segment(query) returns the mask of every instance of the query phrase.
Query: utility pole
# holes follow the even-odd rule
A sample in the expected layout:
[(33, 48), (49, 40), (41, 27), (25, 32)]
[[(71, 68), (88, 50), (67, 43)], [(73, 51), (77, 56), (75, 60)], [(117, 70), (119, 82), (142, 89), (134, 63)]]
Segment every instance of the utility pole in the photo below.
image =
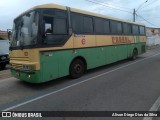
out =
[(148, 2), (148, 0), (146, 0), (144, 3), (140, 4), (138, 8), (137, 9), (136, 11), (134, 7), (133, 14), (133, 22), (135, 22), (136, 13), (144, 4)]
[(135, 22), (135, 18), (136, 14), (135, 8), (134, 7), (133, 14), (133, 22)]

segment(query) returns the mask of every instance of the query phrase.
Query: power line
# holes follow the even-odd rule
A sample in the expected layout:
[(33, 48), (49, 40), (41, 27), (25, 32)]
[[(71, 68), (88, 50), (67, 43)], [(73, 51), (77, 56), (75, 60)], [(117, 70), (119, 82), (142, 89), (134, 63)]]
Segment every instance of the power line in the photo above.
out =
[(144, 2), (139, 6), (135, 12), (137, 12), (147, 1), (148, 3), (148, 0), (144, 0), (146, 1)]
[(148, 0), (144, 0), (146, 1), (139, 5), (139, 6), (136, 11), (135, 7), (133, 10), (133, 23), (134, 21), (135, 23), (136, 13), (146, 2), (148, 2)]
[(142, 7), (143, 8), (144, 8), (151, 5), (159, 0), (152, 0), (150, 3)]
[[(129, 8), (117, 5), (115, 6), (115, 4), (114, 2), (114, 7), (119, 7), (120, 8), (128, 10), (128, 9), (132, 10), (133, 9)], [(97, 0), (93, 0), (96, 1), (100, 3), (106, 4), (107, 5), (111, 5), (111, 4)]]
[[(106, 7), (117, 10), (125, 12), (132, 14), (134, 13), (128, 11), (117, 8), (110, 6), (109, 5), (111, 4), (107, 4), (107, 3), (96, 0), (92, 1), (93, 0), (86, 0), (86, 1), (96, 4)], [(139, 14), (138, 16), (136, 12), (144, 5), (144, 3), (148, 2), (148, 0), (144, 0), (146, 1), (140, 5), (137, 9), (138, 10), (135, 10), (135, 15), (136, 15), (148, 23), (154, 26), (158, 27), (159, 26), (155, 25), (149, 21), (145, 19), (145, 18), (140, 15)], [(155, 1), (152, 0), (152, 4), (157, 1), (153, 0)], [(150, 3), (151, 3), (151, 2), (150, 1)], [(148, 7), (148, 4), (147, 5)], [(145, 7), (146, 7), (146, 6), (145, 5)], [(143, 8), (144, 8), (144, 7), (143, 6)]]
[(148, 23), (154, 26), (158, 27), (158, 26), (145, 19), (145, 18), (140, 15), (135, 14), (144, 20)]
[(97, 1), (85, 0), (92, 3), (97, 4), (110, 8), (121, 11), (126, 12), (131, 14), (133, 13), (125, 10), (124, 10), (112, 7), (107, 5), (103, 3), (95, 2)]

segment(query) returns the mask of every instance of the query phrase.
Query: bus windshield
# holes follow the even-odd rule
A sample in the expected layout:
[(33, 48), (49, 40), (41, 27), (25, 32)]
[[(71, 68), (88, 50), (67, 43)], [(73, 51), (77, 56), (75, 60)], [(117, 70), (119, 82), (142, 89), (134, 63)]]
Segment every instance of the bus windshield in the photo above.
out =
[(25, 15), (18, 17), (20, 18), (15, 19), (14, 23), (13, 28), (12, 34), (11, 47), (26, 46), (31, 45), (35, 45), (37, 42), (38, 27), (39, 13), (34, 11), (33, 11), (29, 13), (26, 13)]

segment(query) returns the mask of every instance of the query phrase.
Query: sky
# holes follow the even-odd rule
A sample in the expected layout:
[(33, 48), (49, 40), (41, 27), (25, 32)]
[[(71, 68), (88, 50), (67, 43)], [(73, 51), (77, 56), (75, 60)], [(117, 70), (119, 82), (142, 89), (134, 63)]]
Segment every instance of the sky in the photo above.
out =
[(158, 13), (159, 13), (160, 9), (160, 0), (0, 0), (0, 30), (3, 30), (12, 29), (13, 23), (14, 18), (18, 16), (20, 14), (28, 9), (37, 5), (52, 3), (70, 7), (80, 9), (105, 15), (126, 20), (133, 21), (133, 10), (135, 7), (136, 13), (136, 22), (142, 23), (146, 25), (147, 27), (151, 27), (160, 28), (160, 17)]

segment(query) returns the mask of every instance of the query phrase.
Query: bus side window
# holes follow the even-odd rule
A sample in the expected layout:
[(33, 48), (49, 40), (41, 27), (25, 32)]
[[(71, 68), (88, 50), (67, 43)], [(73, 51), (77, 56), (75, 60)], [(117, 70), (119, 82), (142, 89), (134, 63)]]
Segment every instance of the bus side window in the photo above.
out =
[(43, 18), (44, 22), (43, 20), (44, 24), (43, 22), (44, 25), (42, 26), (44, 26), (43, 31), (45, 31), (45, 34), (44, 32), (42, 42), (46, 44), (50, 44), (55, 45), (62, 44), (63, 41), (66, 40), (67, 36), (68, 36), (67, 31), (67, 20), (66, 18), (56, 17), (48, 16), (44, 16)]
[(73, 32), (77, 34), (83, 34), (83, 15), (76, 13), (71, 13), (71, 18), (72, 24)]
[(117, 21), (115, 21), (111, 20), (110, 25), (111, 23), (111, 33), (113, 34), (117, 34), (118, 33), (118, 29), (116, 28), (118, 28), (118, 24)]
[(122, 23), (121, 22), (117, 22), (117, 30), (118, 34), (122, 34), (123, 31), (122, 27)]
[(132, 25), (132, 31), (133, 35), (138, 35), (139, 33), (139, 29), (138, 25)]
[(59, 35), (66, 35), (67, 33), (67, 20), (64, 18), (54, 18), (54, 26), (53, 31), (54, 29), (54, 34)]
[(131, 33), (131, 24), (127, 23), (123, 23), (123, 33), (126, 35), (130, 35)]
[(96, 34), (104, 34), (104, 20), (100, 18), (95, 18), (95, 30)]
[(105, 34), (109, 34), (110, 32), (109, 20), (105, 20), (104, 23), (104, 32)]
[(42, 19), (44, 20), (45, 28), (45, 34), (49, 34), (47, 33), (52, 34), (53, 32), (53, 17), (50, 17), (46, 16)]
[(93, 21), (92, 17), (84, 16), (83, 20), (84, 22), (83, 26), (84, 30), (84, 33), (93, 33)]
[(142, 26), (139, 27), (140, 31), (140, 35), (144, 35), (145, 33), (145, 28)]

